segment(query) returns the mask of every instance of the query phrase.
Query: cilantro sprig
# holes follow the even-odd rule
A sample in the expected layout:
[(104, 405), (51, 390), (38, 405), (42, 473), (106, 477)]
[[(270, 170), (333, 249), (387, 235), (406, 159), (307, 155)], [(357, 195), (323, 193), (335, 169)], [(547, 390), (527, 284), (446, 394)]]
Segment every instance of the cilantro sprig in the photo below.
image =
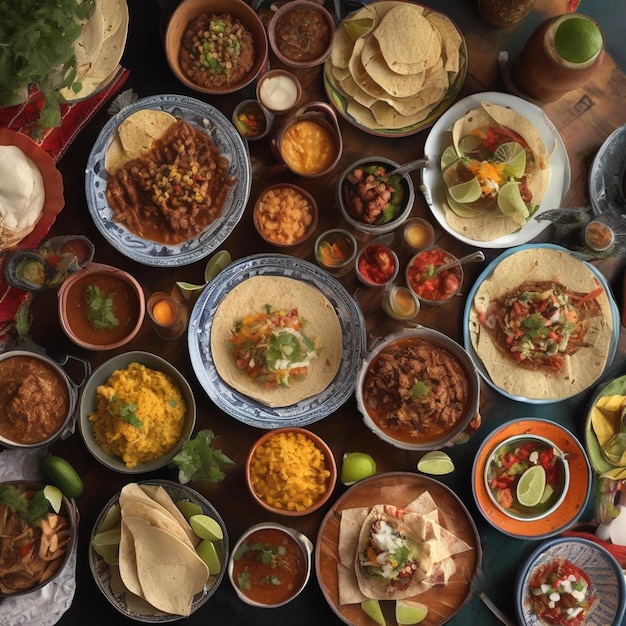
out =
[(49, 509), (49, 501), (45, 498), (43, 490), (34, 491), (32, 498), (28, 498), (20, 488), (12, 485), (4, 485), (0, 487), (0, 505), (7, 505), (11, 511), (19, 515), (25, 523), (31, 524), (47, 516)]
[(110, 329), (115, 328), (119, 325), (119, 321), (116, 316), (113, 309), (113, 294), (107, 294), (96, 285), (88, 285), (85, 290), (85, 296), (87, 304), (87, 318), (91, 325), (95, 329)]
[(141, 429), (143, 426), (143, 421), (136, 415), (137, 408), (137, 404), (133, 403), (127, 403), (117, 397), (114, 394), (109, 401), (113, 405), (112, 410), (120, 419), (137, 429)]
[(215, 437), (213, 431), (207, 429), (199, 431), (194, 439), (187, 440), (183, 445), (179, 453), (173, 458), (173, 462), (179, 469), (178, 479), (181, 484), (185, 484), (193, 480), (208, 480), (217, 483), (225, 478), (223, 466), (232, 465), (233, 461), (219, 449), (215, 449), (213, 444)]

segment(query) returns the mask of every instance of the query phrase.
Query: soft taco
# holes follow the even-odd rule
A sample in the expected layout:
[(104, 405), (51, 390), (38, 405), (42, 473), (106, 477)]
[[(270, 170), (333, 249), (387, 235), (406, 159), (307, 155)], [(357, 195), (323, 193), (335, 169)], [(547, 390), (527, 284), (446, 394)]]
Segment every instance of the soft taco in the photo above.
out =
[(512, 395), (539, 400), (558, 400), (570, 397), (586, 389), (602, 375), (608, 360), (613, 333), (613, 322), (608, 294), (590, 268), (563, 250), (539, 247), (519, 251), (507, 257), (499, 263), (489, 278), (482, 282), (476, 292), (469, 316), (469, 333), (473, 347), (495, 386)]
[(452, 135), (454, 157), (451, 161), (445, 160), (442, 164), (447, 200), (443, 207), (448, 226), (469, 239), (480, 241), (490, 241), (519, 230), (537, 211), (548, 188), (550, 180), (549, 153), (539, 131), (527, 118), (510, 108), (483, 101), (480, 107), (472, 110), (454, 123)]
[[(255, 276), (244, 281), (229, 292), (219, 305), (213, 318), (210, 339), (212, 355), (218, 374), (231, 387), (265, 405), (275, 407), (289, 406), (324, 391), (333, 380), (340, 366), (342, 355), (342, 330), (334, 308), (327, 298), (315, 287), (296, 279), (274, 276)], [(250, 346), (252, 358), (247, 358), (240, 349), (244, 345), (238, 340), (256, 324), (263, 328), (260, 332), (254, 332), (254, 340)], [(290, 328), (290, 318), (297, 321), (296, 327)], [(272, 328), (276, 319), (283, 320)]]

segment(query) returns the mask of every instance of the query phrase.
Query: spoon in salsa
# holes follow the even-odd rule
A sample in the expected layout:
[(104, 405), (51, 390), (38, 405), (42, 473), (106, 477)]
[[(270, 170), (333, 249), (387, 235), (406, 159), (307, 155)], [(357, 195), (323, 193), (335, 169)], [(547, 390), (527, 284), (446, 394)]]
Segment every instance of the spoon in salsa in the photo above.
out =
[(449, 262), (435, 268), (432, 276), (435, 276), (444, 271), (458, 265), (462, 265), (471, 262), (481, 262), (485, 260), (485, 256), (483, 252), (479, 250), (465, 256)]

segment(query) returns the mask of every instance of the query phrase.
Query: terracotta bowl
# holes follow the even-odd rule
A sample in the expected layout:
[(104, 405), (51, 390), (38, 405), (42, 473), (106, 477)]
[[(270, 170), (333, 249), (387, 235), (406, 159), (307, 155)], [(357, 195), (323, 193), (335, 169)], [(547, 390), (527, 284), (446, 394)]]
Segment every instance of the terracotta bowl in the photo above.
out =
[[(303, 516), (317, 510), (325, 504), (331, 496), (337, 480), (337, 469), (335, 459), (329, 446), (317, 435), (306, 429), (295, 427), (287, 427), (269, 431), (253, 444), (247, 457), (245, 469), (247, 486), (252, 496), (257, 503), (269, 512), (287, 516)], [(281, 506), (271, 504), (257, 492), (254, 483), (255, 464), (260, 461), (258, 456), (259, 450), (262, 446), (272, 445), (274, 450), (280, 450), (278, 444), (270, 444), (270, 440), (276, 437), (284, 438), (286, 435), (292, 443), (294, 437), (305, 437), (309, 442), (323, 454), (324, 469), (328, 474), (325, 480), (325, 490), (321, 495), (314, 497), (310, 505), (304, 504), (300, 507), (296, 507), (293, 501)], [(289, 482), (277, 474), (272, 477), (271, 483), (280, 489)], [(303, 453), (301, 448), (299, 453)]]
[[(136, 279), (126, 272), (111, 266), (94, 263), (68, 277), (58, 291), (58, 310), (60, 322), (63, 330), (69, 339), (80, 347), (90, 350), (110, 350), (119, 348), (130, 342), (140, 330), (145, 314), (145, 296), (142, 288)], [(119, 323), (116, 328), (94, 328), (87, 318), (88, 306), (84, 290), (91, 285), (98, 286), (103, 293), (112, 294), (114, 311)]]
[[(168, 63), (172, 71), (181, 82), (188, 87), (198, 92), (212, 94), (225, 94), (235, 92), (243, 88), (253, 81), (266, 66), (268, 54), (268, 45), (266, 31), (260, 19), (253, 9), (242, 0), (183, 0), (172, 15), (169, 21), (165, 35), (165, 51)], [(250, 71), (237, 81), (219, 86), (202, 86), (194, 82), (187, 76), (182, 67), (179, 58), (182, 39), (189, 23), (204, 13), (217, 15), (227, 13), (235, 19), (239, 20), (253, 36), (256, 50), (254, 63)]]
[(254, 206), (253, 215), (254, 224), (259, 234), (266, 242), (279, 247), (290, 247), (301, 243), (312, 235), (318, 225), (318, 208), (317, 203), (311, 194), (299, 186), (288, 183), (279, 183), (269, 187), (262, 191)]
[[(268, 37), (272, 51), (280, 62), (288, 66), (298, 68), (309, 68), (322, 64), (331, 54), (335, 29), (335, 25), (332, 15), (320, 4), (307, 0), (294, 0), (283, 4), (275, 13), (268, 26)], [(321, 28), (326, 27), (326, 36), (322, 39), (313, 32), (309, 33), (305, 30), (291, 31), (286, 39), (298, 41), (298, 38), (309, 38), (319, 52), (314, 56), (302, 51), (299, 46), (283, 46), (280, 33), (289, 20), (293, 20), (298, 12), (315, 12)]]
[[(63, 496), (59, 515), (67, 520), (69, 527), (69, 536), (64, 555), (58, 559), (58, 569), (48, 578), (42, 582), (36, 582), (17, 588), (13, 592), (0, 590), (0, 599), (24, 595), (37, 591), (50, 584), (55, 587), (64, 584), (60, 579), (66, 582), (73, 577), (73, 572), (65, 569), (75, 547), (78, 536), (78, 510), (73, 500)], [(24, 480), (22, 481), (9, 481), (1, 483), (0, 486), (22, 489), (29, 491), (36, 491), (43, 490), (47, 483)], [(10, 542), (10, 533), (7, 525), (7, 531), (3, 530), (6, 542)], [(15, 526), (11, 523), (10, 527)], [(10, 515), (10, 511), (6, 513)]]

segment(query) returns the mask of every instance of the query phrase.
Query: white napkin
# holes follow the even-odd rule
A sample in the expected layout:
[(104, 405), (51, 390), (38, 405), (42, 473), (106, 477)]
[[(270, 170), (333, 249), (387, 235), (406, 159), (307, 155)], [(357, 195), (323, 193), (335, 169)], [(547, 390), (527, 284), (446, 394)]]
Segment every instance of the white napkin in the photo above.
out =
[[(0, 626), (8, 626), (32, 624), (38, 626), (53, 626), (68, 609), (72, 602), (76, 588), (75, 576), (77, 552), (77, 542), (75, 542), (72, 552), (61, 573), (50, 583), (37, 591), (12, 598), (6, 598), (2, 600), (0, 608)], [(5, 450), (0, 453), (0, 482), (15, 480), (44, 480), (39, 470), (39, 462), (44, 450)]]

